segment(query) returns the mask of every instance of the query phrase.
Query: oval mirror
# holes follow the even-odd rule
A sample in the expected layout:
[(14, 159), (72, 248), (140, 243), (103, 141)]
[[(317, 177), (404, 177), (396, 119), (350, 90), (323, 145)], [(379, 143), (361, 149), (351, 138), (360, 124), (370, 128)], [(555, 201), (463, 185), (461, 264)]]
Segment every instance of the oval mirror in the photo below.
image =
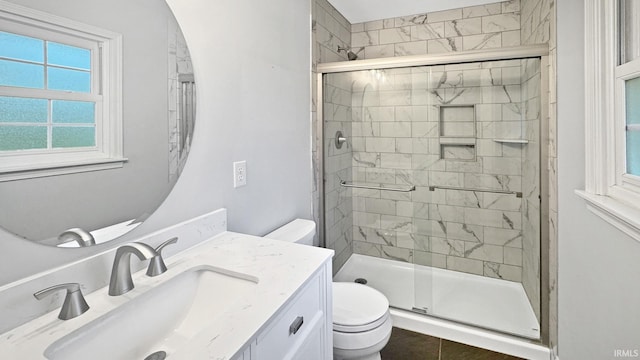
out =
[(175, 184), (188, 154), (193, 133), (195, 109), (195, 83), (189, 52), (177, 22), (164, 0), (55, 0), (11, 0), (0, 2), (0, 200), (0, 226), (19, 237), (44, 244), (65, 247), (104, 242), (118, 237), (136, 227), (160, 205)]

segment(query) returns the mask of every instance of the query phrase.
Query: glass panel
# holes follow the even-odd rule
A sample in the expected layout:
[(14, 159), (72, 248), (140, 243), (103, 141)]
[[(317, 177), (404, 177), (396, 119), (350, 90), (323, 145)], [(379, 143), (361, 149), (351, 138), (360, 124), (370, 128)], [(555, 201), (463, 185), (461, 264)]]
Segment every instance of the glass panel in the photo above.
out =
[(0, 31), (0, 57), (43, 63), (44, 59), (44, 43), (42, 40)]
[(48, 116), (47, 117), (48, 100), (44, 99), (19, 98), (11, 97), (0, 97), (0, 122), (31, 122), (36, 123), (41, 122), (46, 123)]
[(624, 14), (621, 22), (620, 34), (623, 38), (621, 49), (621, 63), (627, 63), (640, 57), (640, 1), (634, 0), (621, 0), (622, 14)]
[(90, 93), (91, 89), (91, 78), (89, 72), (64, 69), (52, 67), (48, 67), (48, 81), (47, 88), (53, 90), (61, 90)]
[(89, 147), (95, 146), (95, 127), (54, 127), (52, 135), (53, 147), (56, 148)]
[(47, 149), (47, 128), (44, 126), (0, 126), (0, 151), (22, 150), (33, 149)]
[(41, 65), (28, 64), (5, 60), (0, 60), (0, 86), (10, 86), (30, 88), (44, 88), (44, 67)]
[[(540, 64), (538, 59), (432, 66), (428, 105), (433, 105), (431, 118), (441, 129), (433, 139), (438, 146), (431, 146), (426, 154), (435, 155), (433, 164), (426, 168), (430, 186), (435, 188), (426, 199), (429, 212), (420, 212), (414, 195), (415, 217), (426, 216), (430, 232), (431, 273), (430, 282), (420, 280), (420, 272), (416, 270), (416, 301), (430, 286), (433, 300), (429, 314), (436, 316), (534, 339), (539, 338), (540, 240), (539, 170), (540, 166)], [(512, 307), (519, 316), (505, 314), (505, 306)], [(503, 140), (520, 141), (524, 143), (508, 143)], [(523, 193), (522, 199), (513, 192)], [(414, 169), (414, 181), (418, 181)]]
[(90, 70), (91, 66), (91, 52), (90, 50), (52, 42), (47, 42), (47, 63), (50, 65), (56, 65), (81, 69)]
[(52, 119), (53, 123), (78, 123), (91, 124), (95, 122), (95, 104), (91, 102), (69, 101), (60, 101), (54, 100), (52, 103)]
[[(411, 121), (411, 144), (407, 143), (405, 152), (411, 155), (411, 171), (402, 171), (408, 175), (407, 184), (416, 186), (416, 191), (411, 194), (411, 203), (406, 205), (411, 211), (413, 219), (413, 228), (408, 236), (412, 241), (414, 260), (414, 303), (412, 311), (434, 316), (438, 311), (435, 301), (434, 277), (442, 267), (446, 267), (446, 256), (439, 252), (439, 248), (434, 252), (433, 243), (446, 238), (445, 222), (432, 216), (436, 208), (432, 205), (437, 203), (437, 199), (444, 194), (443, 190), (430, 191), (429, 175), (431, 171), (441, 169), (444, 163), (440, 156), (440, 144), (438, 139), (443, 135), (459, 134), (465, 136), (474, 136), (475, 132), (472, 107), (470, 116), (468, 107), (457, 109), (436, 106), (438, 97), (442, 95), (430, 90), (449, 81), (461, 85), (463, 78), (455, 76), (447, 79), (441, 68), (427, 67), (411, 68), (411, 82), (412, 101), (408, 106), (396, 107), (401, 112), (396, 112), (396, 120), (402, 122)], [(440, 116), (446, 114), (446, 120)], [(463, 116), (457, 117), (451, 114)]]
[(625, 81), (625, 96), (626, 118), (627, 129), (626, 138), (627, 139), (626, 146), (626, 153), (627, 173), (640, 176), (640, 77)]
[(626, 99), (625, 103), (626, 109), (626, 122), (628, 125), (633, 124), (640, 124), (640, 77), (625, 81), (625, 95)]
[(629, 131), (626, 138), (627, 142), (627, 173), (638, 176), (640, 176), (640, 131)]
[[(335, 250), (334, 265), (337, 272), (353, 254), (354, 242), (354, 234), (358, 240), (357, 224), (366, 221), (358, 212), (354, 212), (354, 189), (341, 186), (341, 181), (352, 182), (353, 178), (352, 163), (352, 148), (346, 144), (342, 144), (339, 150), (335, 143), (336, 132), (340, 130), (345, 138), (351, 138), (352, 129), (351, 93), (345, 86), (352, 76), (348, 74), (331, 74), (324, 77), (324, 103), (318, 106), (323, 106), (325, 128), (324, 133), (324, 140), (325, 182), (324, 231), (327, 248)], [(343, 271), (344, 281), (355, 281), (354, 274), (346, 274)]]
[[(335, 250), (336, 281), (352, 281), (361, 278), (387, 296), (391, 306), (533, 339), (539, 339), (540, 297), (540, 127), (541, 71), (539, 58), (410, 68), (384, 69), (324, 75), (323, 112), (324, 133), (325, 227), (326, 244)], [(347, 146), (338, 149), (334, 143), (337, 130), (347, 138)], [(375, 187), (409, 188), (415, 185), (415, 191), (406, 192), (383, 190)], [(341, 181), (367, 186), (374, 189), (343, 188)], [(352, 224), (353, 231), (349, 234), (346, 222)]]

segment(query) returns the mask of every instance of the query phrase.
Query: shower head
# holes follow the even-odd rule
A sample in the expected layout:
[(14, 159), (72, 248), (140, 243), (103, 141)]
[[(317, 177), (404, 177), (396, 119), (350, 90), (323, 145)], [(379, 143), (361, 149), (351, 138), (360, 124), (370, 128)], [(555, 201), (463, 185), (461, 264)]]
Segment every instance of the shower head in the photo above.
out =
[(348, 60), (351, 61), (356, 60), (358, 57), (357, 53), (355, 53), (348, 48), (349, 47), (344, 47), (338, 46), (338, 52), (344, 51), (347, 55)]

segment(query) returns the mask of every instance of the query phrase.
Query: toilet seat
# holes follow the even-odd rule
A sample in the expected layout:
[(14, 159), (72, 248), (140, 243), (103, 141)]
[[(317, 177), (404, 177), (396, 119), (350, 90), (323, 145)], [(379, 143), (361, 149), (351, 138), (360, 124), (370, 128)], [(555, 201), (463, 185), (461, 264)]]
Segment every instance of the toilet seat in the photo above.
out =
[(346, 326), (333, 323), (333, 327), (334, 331), (346, 333), (357, 333), (369, 331), (378, 327), (382, 325), (387, 319), (390, 315), (387, 313), (382, 317), (374, 322), (357, 326)]
[(368, 331), (376, 328), (380, 326), (386, 321), (389, 316), (389, 304), (387, 298), (380, 292), (368, 286), (360, 284), (347, 282), (335, 282), (333, 285), (333, 325), (334, 331), (349, 333), (355, 333)]

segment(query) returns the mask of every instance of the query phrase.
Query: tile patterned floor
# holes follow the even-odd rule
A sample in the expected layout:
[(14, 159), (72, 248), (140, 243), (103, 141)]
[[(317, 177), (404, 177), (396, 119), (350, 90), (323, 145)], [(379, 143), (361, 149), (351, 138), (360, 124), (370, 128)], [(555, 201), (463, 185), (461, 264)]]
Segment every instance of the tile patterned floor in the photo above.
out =
[(390, 341), (381, 352), (381, 356), (382, 360), (519, 360), (520, 358), (515, 357), (442, 339), (409, 331), (394, 327), (392, 333)]

